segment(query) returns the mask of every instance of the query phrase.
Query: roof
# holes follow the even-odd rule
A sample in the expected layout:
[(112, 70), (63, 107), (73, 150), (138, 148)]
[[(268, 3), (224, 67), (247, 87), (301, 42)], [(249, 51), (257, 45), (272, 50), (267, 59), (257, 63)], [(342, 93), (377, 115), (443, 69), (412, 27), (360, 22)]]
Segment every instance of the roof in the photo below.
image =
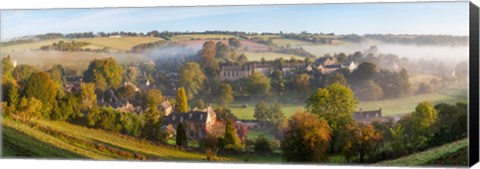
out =
[(168, 125), (168, 124), (172, 124), (175, 128), (181, 122), (189, 122), (205, 124), (207, 122), (208, 114), (210, 112), (192, 111), (190, 112), (173, 112), (165, 118), (164, 123)]
[(222, 66), (221, 70), (224, 71), (242, 71), (247, 70), (247, 67), (243, 66)]
[(364, 111), (361, 110), (353, 113), (353, 119), (356, 120), (369, 120), (375, 118), (380, 118), (382, 117), (382, 113), (381, 109), (376, 110)]

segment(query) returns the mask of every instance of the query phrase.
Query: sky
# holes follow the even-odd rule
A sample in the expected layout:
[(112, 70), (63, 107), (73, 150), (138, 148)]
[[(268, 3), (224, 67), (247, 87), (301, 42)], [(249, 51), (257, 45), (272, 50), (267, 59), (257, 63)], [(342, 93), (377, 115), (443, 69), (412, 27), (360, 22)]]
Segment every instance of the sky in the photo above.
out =
[(339, 4), (289, 5), (241, 6), (178, 7), (118, 8), (67, 9), (19, 10), (1, 10), (1, 40), (4, 41), (16, 37), (54, 32), (62, 33), (85, 32), (112, 32), (116, 31), (137, 32), (148, 32), (153, 30), (164, 31), (195, 31), (220, 30), (254, 32), (300, 32), (305, 31), (313, 33), (358, 34), (395, 34), (468, 35), (469, 25), (468, 1), (461, 2), (377, 3)]

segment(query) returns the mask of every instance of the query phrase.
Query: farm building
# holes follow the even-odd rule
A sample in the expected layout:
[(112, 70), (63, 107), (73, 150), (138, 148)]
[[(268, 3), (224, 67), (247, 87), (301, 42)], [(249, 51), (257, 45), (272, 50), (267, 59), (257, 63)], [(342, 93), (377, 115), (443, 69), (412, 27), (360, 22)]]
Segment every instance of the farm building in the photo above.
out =
[(222, 66), (220, 74), (220, 81), (234, 81), (247, 77), (253, 73), (255, 72), (259, 72), (267, 76), (271, 74), (273, 69), (273, 66), (269, 63), (252, 62), (246, 65), (240, 66)]
[(170, 133), (174, 133), (179, 123), (184, 123), (185, 125), (187, 136), (191, 138), (200, 138), (205, 136), (212, 131), (213, 127), (216, 123), (216, 115), (212, 108), (209, 107), (203, 111), (177, 112), (171, 112), (169, 115), (165, 117), (164, 124), (164, 129)]
[(381, 108), (377, 110), (364, 111), (361, 109), (358, 111), (353, 113), (353, 119), (358, 122), (363, 123), (369, 123), (373, 121), (374, 120), (381, 120), (383, 119), (382, 114), (382, 110)]

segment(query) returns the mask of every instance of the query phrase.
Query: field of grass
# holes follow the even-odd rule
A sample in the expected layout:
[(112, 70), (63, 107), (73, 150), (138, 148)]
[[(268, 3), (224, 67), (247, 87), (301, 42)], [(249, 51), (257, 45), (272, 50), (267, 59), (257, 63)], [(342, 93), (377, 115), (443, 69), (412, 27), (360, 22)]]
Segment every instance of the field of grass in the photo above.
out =
[(437, 147), (421, 152), (411, 155), (392, 160), (384, 161), (374, 164), (381, 166), (420, 166), (418, 165), (426, 166), (439, 165), (438, 160), (441, 159), (450, 159), (452, 163), (442, 163), (441, 166), (450, 165), (455, 165), (468, 166), (468, 157), (467, 153), (468, 145), (468, 139), (464, 139), (459, 141), (458, 141), (441, 146)]
[(104, 37), (100, 37), (98, 38), (89, 38), (75, 39), (75, 41), (90, 42), (93, 48), (94, 47), (100, 48), (107, 47), (111, 49), (113, 49), (121, 51), (127, 51), (131, 49), (132, 47), (140, 44), (153, 42), (163, 40), (162, 38), (154, 37), (122, 37), (114, 38)]
[(245, 52), (244, 54), (247, 56), (249, 61), (261, 61), (262, 58), (264, 58), (268, 61), (283, 57), (285, 60), (289, 60), (292, 57), (296, 58), (294, 59), (304, 60), (304, 57), (296, 55), (290, 54), (277, 53), (269, 52), (257, 52), (259, 53), (253, 52)]
[[(68, 52), (46, 51), (36, 51), (32, 52), (22, 52), (11, 54), (12, 59), (17, 60), (18, 64), (26, 64), (31, 65), (40, 69), (46, 69), (50, 68), (54, 64), (61, 64), (65, 67), (67, 67), (80, 72), (87, 69), (89, 62), (94, 59), (99, 59), (111, 57), (115, 58), (119, 64), (125, 64), (135, 62), (144, 62), (150, 60), (145, 56), (140, 54), (128, 53), (104, 53), (82, 52)], [(2, 55), (1, 57), (6, 57), (6, 55)]]
[(196, 39), (200, 39), (204, 40), (209, 39), (218, 39), (218, 38), (222, 39), (235, 38), (239, 38), (236, 36), (232, 35), (214, 34), (193, 34), (191, 35), (176, 35), (169, 39), (172, 41), (188, 41), (192, 39), (192, 38)]
[(65, 41), (66, 42), (70, 42), (73, 40), (69, 39), (53, 39), (54, 40), (37, 41), (39, 42), (25, 43), (12, 45), (3, 47), (2, 45), (1, 50), (1, 54), (3, 55), (20, 53), (24, 52), (28, 52), (32, 50), (39, 50), (41, 46), (50, 45), (54, 43), (58, 43), (61, 40)]
[(247, 37), (251, 39), (254, 38), (259, 38), (263, 40), (268, 40), (270, 38), (277, 38), (281, 36), (278, 35), (250, 35)]
[[(423, 101), (428, 101), (434, 104), (442, 102), (447, 103), (453, 104), (457, 102), (462, 101), (466, 102), (467, 96), (467, 91), (464, 87), (463, 89), (451, 89), (443, 90), (432, 93), (411, 96), (395, 99), (375, 101), (365, 102), (361, 102), (357, 105), (357, 109), (370, 110), (376, 110), (382, 107), (382, 112), (384, 116), (389, 116), (413, 112), (417, 104)], [(258, 103), (255, 101), (236, 101), (229, 105), (229, 107), (232, 111), (232, 113), (240, 119), (254, 119), (253, 115), (255, 106)], [(284, 115), (288, 117), (294, 114), (298, 110), (303, 110), (305, 105), (302, 103), (283, 103), (281, 104)], [(248, 105), (248, 108), (243, 108), (244, 103)]]
[(273, 39), (273, 44), (274, 44), (279, 47), (286, 47), (288, 43), (289, 44), (290, 44), (292, 48), (294, 48), (306, 45), (313, 45), (313, 43), (306, 41), (297, 40), (293, 39)]
[(411, 84), (412, 89), (417, 90), (420, 85), (422, 82), (425, 83), (430, 84), (431, 81), (435, 79), (437, 80), (441, 80), (442, 79), (434, 75), (420, 74), (421, 75), (416, 75), (409, 78), (409, 80)]
[[(131, 137), (102, 130), (92, 129), (63, 122), (42, 121), (38, 120), (36, 126), (32, 127), (23, 123), (4, 118), (2, 126), (8, 130), (3, 135), (6, 139), (6, 145), (23, 146), (23, 144), (18, 144), (18, 140), (33, 145), (25, 145), (27, 150), (37, 152), (43, 150), (35, 150), (38, 147), (35, 144), (42, 145), (47, 145), (39, 147), (41, 149), (50, 148), (54, 155), (61, 157), (65, 156), (75, 158), (80, 157), (96, 159), (128, 159), (121, 155), (130, 153), (145, 157), (149, 160), (191, 160), (202, 161), (205, 157), (204, 153), (190, 152), (181, 150), (171, 147), (157, 145)], [(4, 156), (21, 156), (24, 154), (12, 154), (11, 151), (17, 151), (17, 147), (4, 148)], [(38, 129), (40, 128), (48, 128), (56, 133), (62, 133), (65, 135), (59, 134), (52, 134)], [(38, 157), (46, 157), (42, 154), (32, 154), (35, 155), (42, 155)], [(9, 142), (10, 139), (15, 142)], [(10, 130), (15, 132), (8, 132)], [(51, 151), (44, 151), (47, 153)]]

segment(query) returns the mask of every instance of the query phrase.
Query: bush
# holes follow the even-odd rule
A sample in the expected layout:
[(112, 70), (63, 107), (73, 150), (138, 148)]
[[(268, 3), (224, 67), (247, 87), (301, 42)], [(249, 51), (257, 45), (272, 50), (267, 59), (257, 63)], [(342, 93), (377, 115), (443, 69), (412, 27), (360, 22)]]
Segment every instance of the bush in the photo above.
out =
[(265, 153), (269, 153), (273, 151), (273, 149), (269, 141), (262, 135), (261, 135), (257, 137), (256, 137), (254, 141), (254, 151), (256, 152)]

